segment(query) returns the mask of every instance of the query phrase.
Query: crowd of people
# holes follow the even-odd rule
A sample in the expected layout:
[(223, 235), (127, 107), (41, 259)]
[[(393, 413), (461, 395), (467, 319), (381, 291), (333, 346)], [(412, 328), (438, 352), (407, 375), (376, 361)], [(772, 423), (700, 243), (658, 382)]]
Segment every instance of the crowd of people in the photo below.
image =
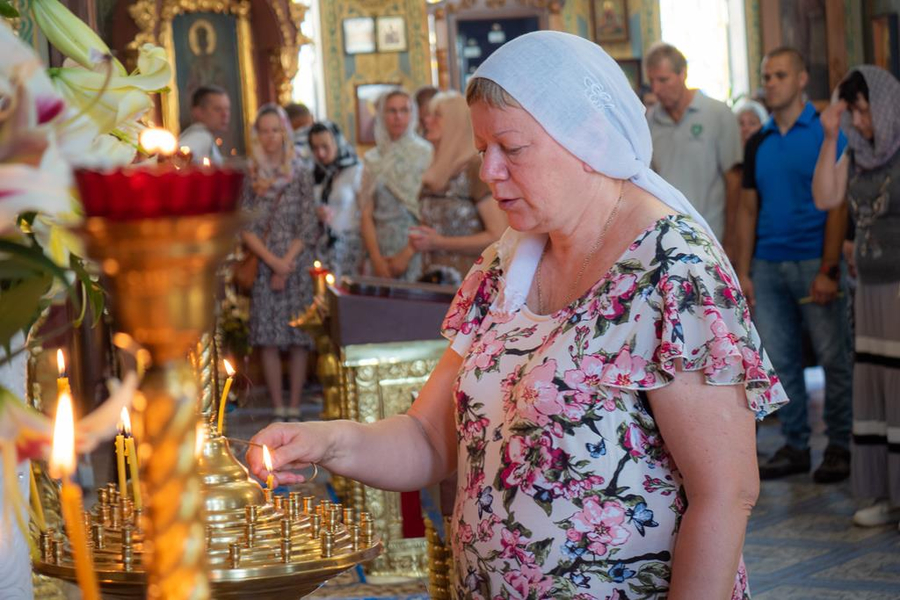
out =
[[(291, 470), (312, 462), (375, 487), (397, 490), (419, 489), (455, 474), (457, 493), (451, 522), (457, 593), (469, 598), (538, 591), (534, 597), (613, 597), (639, 578), (648, 597), (749, 597), (741, 549), (746, 522), (758, 491), (758, 481), (812, 471), (804, 365), (824, 366), (827, 449), (812, 478), (823, 485), (851, 478), (854, 494), (867, 501), (852, 518), (861, 527), (900, 521), (900, 234), (900, 82), (885, 70), (864, 65), (850, 71), (821, 115), (803, 93), (809, 78), (802, 54), (786, 46), (767, 53), (760, 68), (764, 97), (729, 106), (687, 86), (687, 60), (676, 47), (657, 43), (643, 60), (650, 87), (638, 97), (617, 65), (598, 45), (568, 34), (541, 32), (516, 38), (492, 54), (471, 78), (466, 95), (430, 88), (388, 91), (378, 102), (374, 147), (359, 157), (335, 123), (317, 122), (305, 107), (264, 105), (253, 125), (253, 150), (244, 206), (259, 215), (242, 239), (262, 263), (252, 297), (251, 343), (261, 348), (267, 384), (279, 417), (297, 417), (310, 338), (286, 323), (310, 301), (312, 284), (305, 269), (317, 257), (337, 274), (449, 283), (460, 286), (441, 330), (451, 343), (408, 414), (375, 423), (275, 423), (255, 437), (273, 449), (277, 479), (289, 485), (302, 479)], [(201, 88), (194, 97), (195, 136), (213, 136), (222, 116), (221, 89)], [(756, 457), (754, 422), (777, 408), (784, 444), (772, 457)], [(279, 353), (291, 353), (290, 400), (284, 408)], [(259, 454), (249, 452), (252, 469), (264, 472)]]

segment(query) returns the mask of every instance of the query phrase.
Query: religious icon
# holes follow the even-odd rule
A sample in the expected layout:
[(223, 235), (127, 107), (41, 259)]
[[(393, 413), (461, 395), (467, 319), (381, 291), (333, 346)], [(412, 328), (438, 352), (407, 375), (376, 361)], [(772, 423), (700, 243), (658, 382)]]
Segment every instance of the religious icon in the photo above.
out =
[(196, 56), (207, 56), (213, 54), (216, 49), (216, 35), (215, 30), (210, 22), (205, 19), (197, 19), (190, 27), (188, 33), (189, 46), (192, 52)]
[(405, 19), (401, 16), (383, 16), (377, 18), (377, 43), (379, 52), (403, 52), (407, 50)]
[(191, 99), (195, 91), (202, 86), (215, 85), (223, 88), (227, 91), (231, 104), (231, 121), (228, 131), (223, 132), (221, 150), (222, 154), (230, 154), (232, 149), (236, 149), (238, 155), (243, 155), (245, 151), (242, 79), (240, 72), (234, 67), (238, 62), (238, 44), (237, 19), (232, 15), (203, 12), (179, 14), (172, 19), (172, 44), (175, 57), (175, 79), (179, 109), (179, 129), (183, 130), (192, 123)]
[(593, 0), (591, 5), (594, 37), (594, 41), (599, 44), (615, 42), (627, 42), (629, 38), (628, 31), (628, 13), (627, 0)]
[(376, 51), (375, 28), (375, 22), (373, 18), (369, 17), (356, 17), (344, 19), (342, 23), (344, 48), (344, 52), (349, 55), (357, 54), (372, 53)]

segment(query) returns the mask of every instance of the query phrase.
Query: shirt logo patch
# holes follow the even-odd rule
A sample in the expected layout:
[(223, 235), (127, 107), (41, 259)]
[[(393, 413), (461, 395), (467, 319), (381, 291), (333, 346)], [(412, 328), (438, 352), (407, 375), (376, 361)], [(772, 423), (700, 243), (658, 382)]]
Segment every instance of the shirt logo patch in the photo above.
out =
[(703, 126), (700, 124), (693, 124), (691, 127), (691, 134), (692, 134), (694, 138), (699, 138), (703, 130)]

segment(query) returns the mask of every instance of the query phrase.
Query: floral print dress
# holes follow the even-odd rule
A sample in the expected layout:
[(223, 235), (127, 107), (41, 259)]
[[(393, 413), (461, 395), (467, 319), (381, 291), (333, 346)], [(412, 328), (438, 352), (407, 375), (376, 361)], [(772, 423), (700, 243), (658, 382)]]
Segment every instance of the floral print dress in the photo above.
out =
[[(611, 269), (583, 297), (551, 315), (534, 315), (521, 299), (512, 311), (497, 308), (510, 272), (522, 273), (515, 264), (522, 252), (502, 250), (503, 240), (486, 250), (465, 279), (445, 319), (442, 331), (464, 360), (454, 391), (458, 442), (458, 493), (452, 521), (456, 595), (461, 598), (564, 598), (612, 600), (663, 598), (668, 594), (671, 562), (679, 521), (687, 506), (682, 480), (649, 409), (645, 392), (672, 382), (678, 358), (686, 371), (702, 370), (709, 385), (744, 385), (749, 408), (760, 418), (788, 400), (761, 345), (735, 277), (719, 246), (689, 217), (671, 215), (643, 232)], [(735, 579), (734, 598), (750, 597), (743, 562)], [(526, 269), (529, 287), (534, 268)]]

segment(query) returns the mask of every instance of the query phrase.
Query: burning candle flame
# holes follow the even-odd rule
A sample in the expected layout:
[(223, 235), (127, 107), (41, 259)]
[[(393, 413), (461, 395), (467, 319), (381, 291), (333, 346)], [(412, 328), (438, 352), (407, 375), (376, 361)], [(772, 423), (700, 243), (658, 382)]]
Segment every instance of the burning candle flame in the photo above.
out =
[(236, 372), (235, 370), (227, 359), (224, 359), (224, 366), (228, 377), (232, 377), (235, 373)]
[(130, 417), (127, 408), (123, 407), (120, 414), (121, 422), (123, 426), (124, 433), (127, 435), (131, 435), (131, 428)]
[(211, 165), (210, 160), (207, 156), (202, 159), (202, 163), (204, 167), (208, 167)]
[(268, 447), (265, 445), (263, 445), (263, 461), (268, 472), (272, 474), (273, 466), (271, 456)]
[(57, 359), (58, 373), (59, 377), (65, 377), (66, 371), (66, 365), (64, 355), (62, 349), (57, 349)]
[(317, 270), (322, 268), (322, 263), (318, 260), (314, 260), (314, 264), (313, 265), (316, 270), (317, 268)]
[(174, 135), (167, 130), (160, 128), (147, 128), (139, 135), (139, 141), (144, 150), (150, 154), (158, 153), (164, 156), (170, 156), (174, 154), (177, 148), (177, 141)]
[(71, 396), (64, 391), (59, 398), (57, 409), (49, 467), (51, 476), (58, 479), (71, 475), (75, 470), (74, 416)]
[(325, 276), (326, 283), (329, 285), (334, 285), (335, 281), (335, 278), (333, 274), (329, 273)]

